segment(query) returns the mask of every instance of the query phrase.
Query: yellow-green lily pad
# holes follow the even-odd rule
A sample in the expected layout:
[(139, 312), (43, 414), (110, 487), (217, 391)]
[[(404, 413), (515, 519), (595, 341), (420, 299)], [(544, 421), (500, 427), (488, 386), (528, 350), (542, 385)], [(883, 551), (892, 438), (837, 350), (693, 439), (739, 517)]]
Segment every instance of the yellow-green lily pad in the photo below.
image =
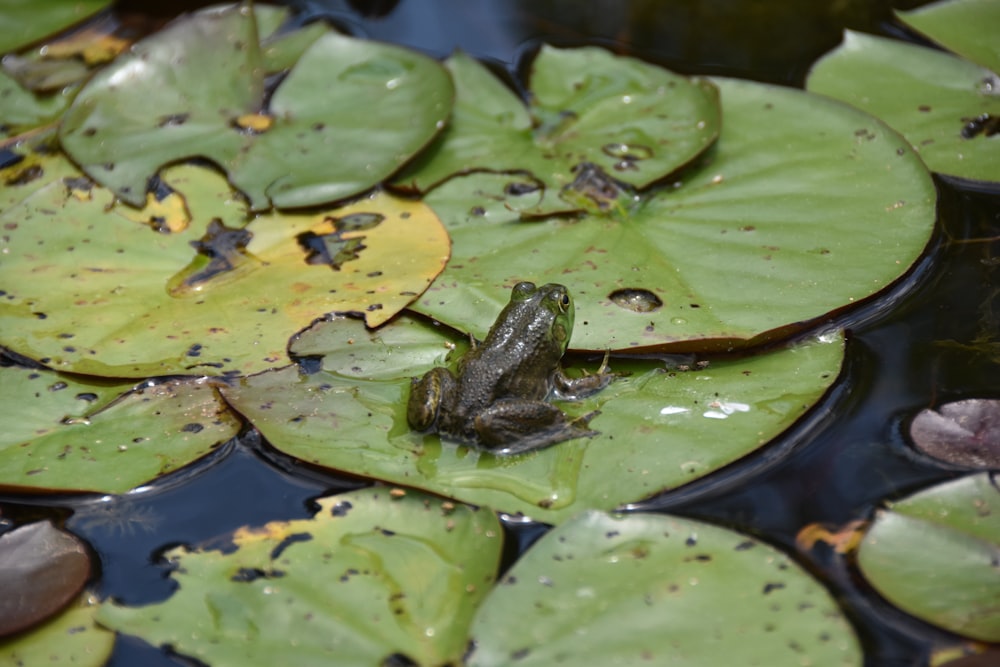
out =
[[(378, 193), (338, 209), (296, 215), (271, 213), (246, 222), (247, 210), (213, 170), (182, 165), (166, 171), (162, 183), (168, 190), (163, 201), (153, 200), (144, 213), (116, 205), (112, 193), (81, 178), (56, 180), (0, 214), (5, 233), (0, 243), (5, 258), (0, 268), (0, 344), (58, 370), (114, 377), (142, 377), (178, 373), (215, 375), (254, 372), (288, 363), (286, 348), (290, 337), (332, 311), (362, 312), (371, 327), (384, 322), (423, 291), (444, 266), (450, 249), (447, 234), (431, 210), (421, 203)], [(178, 192), (184, 201), (170, 204)]]
[(0, 401), (6, 408), (0, 417), (0, 487), (8, 491), (61, 491), (122, 493), (175, 471), (204, 456), (236, 435), (243, 424), (226, 406), (211, 385), (203, 381), (173, 380), (133, 389), (132, 384), (81, 379), (45, 371), (13, 367), (0, 368)]
[(496, 515), (410, 491), (400, 493), (377, 487), (321, 499), (314, 518), (239, 529), (233, 536), (233, 550), (173, 549), (165, 557), (178, 566), (170, 575), (179, 584), (171, 597), (162, 603), (137, 607), (104, 605), (99, 622), (122, 633), (138, 635), (153, 645), (164, 645), (207, 664), (326, 666), (330, 665), (459, 664), (467, 646), (468, 627), (474, 609), (491, 588), (501, 554), (502, 534)]
[(910, 11), (897, 11), (896, 15), (904, 22), (960, 56), (989, 69), (995, 73), (1000, 73), (1000, 44), (996, 38), (996, 26), (1000, 24), (1000, 5), (992, 0), (945, 0), (928, 4)]
[(8, 639), (0, 644), (0, 664), (13, 666), (30, 665), (72, 665), (76, 667), (100, 667), (106, 664), (111, 655), (115, 639), (115, 634), (96, 624), (94, 619), (100, 607), (92, 597), (84, 593), (77, 604), (72, 605), (45, 623), (27, 632)]
[[(341, 321), (322, 324), (330, 328), (328, 369), (305, 376), (295, 367), (259, 374), (222, 389), (227, 401), (257, 427), (275, 448), (309, 463), (426, 490), (467, 502), (555, 523), (584, 508), (611, 509), (696, 480), (756, 450), (789, 427), (813, 406), (837, 377), (843, 354), (843, 339), (837, 335), (743, 359), (713, 360), (706, 365), (669, 369), (656, 362), (612, 361), (612, 370), (633, 372), (585, 401), (556, 403), (573, 417), (601, 410), (589, 425), (601, 434), (591, 438), (572, 440), (525, 455), (505, 457), (413, 432), (405, 417), (410, 380), (399, 373), (419, 375), (434, 365), (449, 342), (457, 346), (462, 338), (438, 335), (439, 343), (430, 343), (434, 325), (425, 324), (410, 333), (365, 332), (358, 322)], [(421, 364), (400, 365), (395, 356), (412, 348), (406, 340), (428, 351)], [(353, 341), (349, 352), (342, 351), (344, 335)], [(319, 343), (313, 340), (310, 353), (319, 354)], [(400, 326), (401, 317), (386, 327)]]
[(246, 194), (253, 210), (323, 204), (362, 193), (394, 172), (438, 132), (450, 113), (453, 91), (449, 76), (437, 62), (409, 50), (328, 32), (317, 39), (310, 31), (303, 54), (270, 95), (263, 85), (268, 63), (287, 66), (289, 53), (263, 53), (253, 12), (242, 6), (208, 8), (185, 17), (139, 43), (88, 81), (63, 117), (60, 136), (64, 148), (89, 175), (135, 207), (144, 204), (148, 181), (166, 164), (201, 155), (225, 169), (231, 182)]
[(961, 635), (988, 642), (1000, 642), (1000, 575), (996, 564), (1000, 561), (1000, 494), (994, 474), (982, 473), (946, 482), (914, 494), (878, 511), (859, 549), (858, 564), (875, 589), (896, 606), (926, 621)]
[(542, 200), (526, 212), (537, 214), (579, 209), (577, 201), (561, 197), (560, 189), (575, 181), (578, 169), (587, 163), (597, 165), (622, 182), (642, 188), (693, 160), (717, 139), (720, 122), (718, 95), (713, 85), (702, 79), (689, 79), (633, 58), (616, 56), (600, 48), (559, 49), (544, 45), (532, 65), (529, 108), (475, 59), (458, 52), (445, 62), (456, 83), (456, 104), (452, 119), (440, 137), (397, 178), (397, 183), (424, 191), (454, 175), (473, 171), (528, 172), (535, 178), (534, 188), (543, 188)]

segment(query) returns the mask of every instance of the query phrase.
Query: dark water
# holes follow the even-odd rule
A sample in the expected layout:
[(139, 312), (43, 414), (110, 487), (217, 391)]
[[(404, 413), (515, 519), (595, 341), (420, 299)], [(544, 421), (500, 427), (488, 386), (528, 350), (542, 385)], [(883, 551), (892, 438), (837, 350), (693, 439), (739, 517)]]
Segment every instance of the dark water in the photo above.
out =
[[(907, 447), (903, 434), (907, 420), (920, 410), (953, 399), (977, 396), (1000, 397), (999, 351), (972, 347), (973, 341), (997, 338), (1000, 304), (996, 260), (1000, 230), (1000, 196), (973, 192), (939, 179), (939, 234), (926, 260), (890, 292), (836, 319), (851, 332), (845, 371), (837, 386), (807, 419), (759, 455), (690, 486), (636, 507), (685, 515), (739, 528), (795, 554), (794, 536), (805, 525), (819, 522), (834, 526), (869, 517), (879, 503), (958, 474), (918, 459)], [(888, 3), (857, 0), (803, 2), (799, 0), (589, 0), (405, 0), (399, 1), (289, 0), (303, 22), (321, 17), (352, 34), (402, 44), (441, 57), (459, 48), (495, 64), (516, 86), (523, 61), (541, 40), (560, 45), (599, 44), (687, 73), (734, 76), (800, 87), (811, 62), (838, 43), (843, 27), (884, 34), (907, 35), (893, 20)], [(90, 498), (48, 500), (5, 497), (2, 508), (8, 520), (21, 521), (41, 515), (65, 519), (68, 527), (88, 540), (100, 561), (96, 592), (132, 604), (162, 600), (173, 588), (158, 555), (175, 545), (211, 542), (242, 525), (311, 516), (310, 499), (359, 484), (317, 472), (278, 455), (250, 432), (205, 461), (132, 500), (109, 503)], [(880, 600), (841, 559), (820, 549), (799, 559), (833, 590), (852, 618), (865, 646), (868, 666), (922, 665), (931, 644), (955, 639), (895, 610)], [(119, 641), (110, 665), (178, 665), (173, 658), (136, 640)], [(508, 561), (544, 532), (544, 526), (512, 526)], [(138, 11), (176, 11), (176, 3), (130, 3)]]

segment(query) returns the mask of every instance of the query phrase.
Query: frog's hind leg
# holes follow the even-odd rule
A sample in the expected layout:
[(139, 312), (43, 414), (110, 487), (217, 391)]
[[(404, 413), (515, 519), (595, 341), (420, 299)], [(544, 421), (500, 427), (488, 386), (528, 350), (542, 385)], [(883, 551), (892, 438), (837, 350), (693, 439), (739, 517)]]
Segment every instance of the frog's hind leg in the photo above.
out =
[(583, 437), (592, 437), (599, 433), (588, 427), (588, 421), (599, 413), (595, 412), (571, 420), (556, 406), (544, 402), (519, 399), (506, 399), (495, 403), (476, 417), (474, 421), (475, 430), (480, 442), (493, 453), (499, 455), (513, 455), (547, 447), (568, 440)]
[(435, 367), (420, 378), (414, 378), (411, 383), (411, 387), (407, 405), (407, 420), (411, 427), (419, 431), (436, 428), (442, 405), (456, 392), (456, 380), (449, 370), (442, 367)]

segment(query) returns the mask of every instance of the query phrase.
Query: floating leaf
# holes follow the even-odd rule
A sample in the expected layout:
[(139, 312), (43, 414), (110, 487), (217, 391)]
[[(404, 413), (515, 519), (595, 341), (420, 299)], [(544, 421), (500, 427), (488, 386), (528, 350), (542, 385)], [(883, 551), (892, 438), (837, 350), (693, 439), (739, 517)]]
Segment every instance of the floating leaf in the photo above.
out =
[(398, 178), (398, 183), (411, 185), (423, 191), (456, 174), (479, 170), (530, 172), (547, 191), (545, 198), (531, 213), (551, 212), (581, 208), (571, 199), (560, 200), (559, 190), (575, 181), (575, 172), (582, 164), (595, 164), (618, 180), (641, 188), (685, 165), (710, 146), (717, 136), (720, 122), (717, 92), (706, 80), (691, 80), (632, 58), (615, 56), (600, 48), (560, 49), (543, 46), (531, 68), (531, 105), (527, 110), (517, 97), (473, 58), (458, 52), (445, 62), (456, 83), (457, 99), (452, 121), (436, 142)]
[(73, 665), (77, 667), (100, 667), (106, 664), (111, 654), (115, 639), (115, 634), (95, 624), (94, 619), (99, 608), (86, 594), (82, 599), (45, 623), (15, 637), (9, 638), (0, 643), (0, 664), (13, 666), (30, 665)]
[[(288, 363), (286, 348), (289, 337), (331, 311), (361, 311), (371, 326), (384, 322), (423, 291), (444, 266), (449, 250), (448, 236), (428, 207), (379, 193), (339, 209), (305, 215), (272, 214), (259, 216), (244, 227), (245, 212), (220, 176), (209, 170), (183, 165), (166, 171), (163, 180), (173, 192), (183, 192), (184, 202), (163, 207), (159, 201), (143, 212), (114, 207), (111, 193), (84, 180), (56, 181), (0, 215), (4, 261), (0, 269), (0, 343), (57, 369), (112, 377), (140, 377), (177, 373), (218, 374), (256, 371)], [(351, 251), (335, 261), (310, 261), (309, 237)], [(380, 221), (366, 228), (356, 227), (355, 221), (373, 216)]]
[[(342, 199), (363, 192), (393, 173), (439, 131), (451, 108), (452, 82), (438, 63), (409, 50), (329, 33), (317, 38), (313, 28), (306, 36), (307, 47), (292, 70), (265, 101), (264, 74), (266, 70), (251, 12), (238, 7), (209, 8), (179, 20), (140, 43), (89, 81), (62, 119), (61, 138), (64, 147), (91, 177), (112, 189), (116, 195), (136, 206), (143, 205), (148, 180), (164, 165), (196, 155), (211, 159), (226, 170), (232, 183), (247, 193), (253, 209), (308, 206)], [(270, 53), (270, 64), (282, 66), (305, 44), (285, 41), (292, 53)], [(269, 118), (270, 124), (247, 124), (239, 119), (255, 115)]]
[(983, 399), (970, 399), (943, 404), (938, 410), (929, 409), (922, 410), (914, 419), (910, 427), (910, 434), (917, 449), (930, 456), (954, 464), (979, 468), (1000, 468), (1000, 401)]
[[(613, 361), (613, 370), (634, 372), (585, 401), (556, 403), (574, 417), (598, 409), (602, 412), (590, 422), (600, 436), (566, 442), (518, 457), (501, 457), (410, 431), (405, 415), (409, 379), (370, 381), (359, 376), (387, 378), (396, 370), (417, 375), (428, 370), (437, 357), (428, 353), (424, 366), (398, 363), (396, 356), (415, 345), (427, 350), (443, 350), (449, 339), (442, 336), (435, 347), (426, 328), (400, 324), (402, 318), (368, 336), (356, 322), (325, 323), (323, 328), (355, 326), (325, 338), (333, 348), (327, 371), (301, 376), (295, 366), (247, 378), (222, 391), (231, 405), (249, 419), (277, 449), (310, 463), (423, 489), (475, 504), (555, 523), (582, 508), (610, 509), (691, 482), (753, 451), (789, 427), (822, 396), (836, 378), (844, 350), (839, 336), (740, 360), (713, 361), (697, 370), (664, 369), (650, 363)], [(354, 341), (348, 353), (338, 348), (345, 335)], [(405, 331), (384, 333), (395, 326), (405, 326)], [(314, 343), (311, 354), (321, 353)]]
[(262, 528), (241, 528), (234, 536), (235, 551), (171, 551), (166, 556), (179, 566), (171, 575), (180, 585), (164, 603), (139, 607), (105, 606), (100, 615), (101, 623), (211, 664), (254, 665), (321, 665), (458, 664), (465, 650), (470, 616), (493, 582), (501, 551), (501, 530), (495, 515), (409, 491), (401, 497), (385, 488), (371, 488), (319, 500), (320, 510), (313, 519), (270, 523)]
[(0, 10), (0, 54), (9, 52), (38, 40), (81, 21), (111, 4), (111, 0), (50, 0), (40, 3), (35, 0), (5, 0)]
[(70, 91), (42, 96), (38, 96), (27, 90), (5, 72), (0, 71), (0, 133), (9, 135), (25, 129), (36, 127), (53, 120), (67, 107), (71, 100)]
[[(816, 63), (809, 74), (807, 85), (809, 90), (839, 99), (879, 117), (902, 133), (933, 171), (977, 181), (1000, 181), (1000, 138), (997, 134), (1000, 115), (1000, 82), (994, 72), (954, 56), (918, 46), (846, 30), (843, 43)], [(996, 31), (983, 24), (993, 42)]]
[(911, 11), (897, 11), (896, 15), (904, 22), (960, 56), (989, 69), (995, 73), (1000, 73), (1000, 46), (996, 38), (996, 26), (1000, 25), (1000, 6), (992, 0), (949, 0), (928, 4)]
[(859, 551), (858, 562), (864, 575), (880, 593), (896, 606), (924, 620), (961, 635), (985, 641), (1000, 642), (1000, 575), (996, 572), (1000, 557), (1000, 493), (991, 475), (983, 473), (943, 483), (891, 504), (888, 509), (879, 511)]
[[(524, 192), (524, 176), (479, 174), (449, 181), (424, 198), (445, 222), (453, 241), (452, 262), (413, 308), (481, 339), (508, 298), (510, 286), (521, 280), (564, 283), (575, 297), (577, 316), (571, 347), (581, 349), (724, 349), (763, 342), (874, 294), (899, 278), (922, 253), (932, 233), (935, 216), (935, 191), (929, 174), (902, 139), (875, 119), (822, 98), (789, 89), (735, 80), (718, 80), (726, 123), (716, 147), (678, 186), (652, 191), (617, 215), (520, 223), (515, 209), (531, 206), (539, 193)], [(794, 144), (793, 156), (784, 148)]]
[(0, 587), (4, 592), (0, 602), (0, 636), (10, 635), (24, 630), (54, 615), (78, 596), (90, 576), (90, 558), (82, 542), (70, 534), (57, 529), (48, 520), (21, 526), (0, 536)]
[(468, 662), (469, 666), (585, 664), (700, 666), (732, 665), (843, 666), (863, 664), (859, 642), (829, 593), (781, 552), (744, 535), (707, 524), (675, 517), (637, 514), (621, 516), (586, 511), (544, 536), (511, 568), (477, 613), (472, 625), (474, 648)]
[(36, 490), (84, 491), (121, 493), (189, 464), (236, 435), (242, 424), (222, 403), (211, 386), (201, 381), (173, 380), (131, 391), (131, 385), (77, 379), (45, 371), (9, 367), (0, 369), (0, 401), (9, 408), (0, 416), (0, 487), (15, 491)]

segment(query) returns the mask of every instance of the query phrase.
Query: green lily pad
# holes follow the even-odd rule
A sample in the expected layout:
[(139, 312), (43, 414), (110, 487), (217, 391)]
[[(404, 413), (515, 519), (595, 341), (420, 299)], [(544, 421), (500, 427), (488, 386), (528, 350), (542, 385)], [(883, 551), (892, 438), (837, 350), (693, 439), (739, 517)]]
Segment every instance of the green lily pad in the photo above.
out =
[(81, 21), (112, 4), (112, 0), (50, 0), (40, 3), (35, 0), (5, 0), (0, 10), (0, 54), (9, 52), (38, 40)]
[[(815, 63), (806, 82), (809, 90), (839, 99), (879, 117), (902, 133), (932, 170), (948, 175), (976, 181), (1000, 181), (1000, 140), (996, 126), (1000, 113), (1000, 83), (995, 72), (952, 55), (897, 41), (846, 30), (843, 44)], [(984, 23), (980, 27), (989, 31), (991, 41), (996, 42), (992, 24)]]
[(71, 103), (71, 97), (68, 93), (75, 89), (40, 96), (24, 88), (14, 79), (4, 72), (0, 70), (0, 123), (0, 133), (9, 135), (53, 121)]
[(85, 593), (79, 601), (45, 623), (27, 632), (0, 643), (0, 664), (13, 666), (30, 665), (72, 665), (76, 667), (100, 667), (106, 664), (111, 654), (115, 639), (115, 634), (97, 625), (94, 620), (100, 606)]
[[(138, 44), (88, 81), (64, 116), (60, 132), (64, 148), (89, 175), (135, 207), (143, 204), (148, 182), (162, 166), (188, 157), (203, 156), (225, 168), (232, 183), (246, 194), (254, 210), (315, 205), (362, 193), (394, 172), (437, 133), (450, 113), (453, 91), (449, 76), (437, 62), (406, 49), (329, 33), (317, 38), (313, 31), (306, 34), (308, 47), (265, 103), (265, 64), (252, 11), (233, 6), (203, 10), (179, 20)], [(271, 52), (271, 65), (287, 66), (290, 53)]]
[(992, 0), (948, 0), (929, 4), (911, 11), (897, 11), (896, 15), (905, 23), (960, 56), (989, 69), (995, 73), (1000, 73), (1000, 45), (996, 38), (996, 26), (1000, 24), (1000, 6)]
[(173, 380), (132, 391), (132, 385), (111, 382), (87, 381), (45, 371), (9, 367), (0, 369), (0, 398), (7, 409), (0, 418), (0, 488), (17, 492), (46, 490), (121, 493), (148, 482), (199, 459), (237, 434), (242, 423), (230, 412), (210, 385), (196, 380)]
[(116, 377), (147, 377), (152, 375), (249, 373), (289, 363), (285, 349), (291, 336), (331, 311), (361, 311), (371, 326), (384, 322), (423, 291), (444, 266), (450, 249), (447, 234), (430, 209), (420, 203), (377, 194), (339, 209), (299, 215), (272, 213), (245, 223), (245, 210), (214, 170), (179, 165), (166, 171), (160, 185), (184, 196), (151, 203), (144, 216), (127, 207), (115, 207), (113, 194), (82, 179), (56, 180), (0, 214), (4, 262), (0, 268), (0, 344), (58, 370)]
[(642, 188), (688, 163), (712, 144), (717, 137), (720, 121), (717, 92), (712, 84), (700, 79), (692, 80), (632, 58), (616, 56), (600, 48), (559, 49), (544, 45), (532, 66), (530, 107), (526, 109), (523, 103), (481, 64), (459, 52), (445, 62), (456, 83), (456, 105), (450, 124), (433, 145), (399, 176), (396, 183), (426, 190), (455, 174), (484, 170), (530, 172), (546, 190), (546, 197), (530, 211), (535, 214), (579, 209), (573, 201), (559, 198), (559, 189), (575, 181), (574, 170), (583, 163), (597, 164), (618, 180)]
[(675, 517), (637, 514), (622, 516), (586, 511), (544, 536), (514, 565), (479, 609), (471, 626), (475, 645), (467, 663), (471, 666), (585, 664), (700, 666), (733, 665), (799, 666), (803, 665), (846, 666), (863, 664), (859, 641), (829, 593), (784, 554), (744, 535), (707, 524)]
[(674, 187), (659, 189), (628, 203), (624, 213), (522, 223), (516, 210), (534, 204), (539, 194), (526, 191), (524, 176), (481, 174), (451, 180), (424, 198), (446, 224), (453, 241), (452, 260), (442, 275), (412, 308), (481, 339), (506, 301), (511, 286), (521, 280), (567, 284), (575, 299), (578, 318), (570, 345), (578, 349), (680, 350), (732, 348), (764, 342), (872, 295), (897, 280), (922, 253), (933, 231), (936, 195), (929, 173), (902, 139), (876, 119), (820, 97), (788, 89), (735, 80), (718, 80), (726, 122), (716, 147)]
[[(441, 336), (437, 345), (428, 342), (429, 332), (386, 334), (387, 327), (399, 326), (400, 318), (377, 332), (364, 332), (358, 322), (331, 322), (321, 326), (330, 329), (331, 370), (302, 376), (295, 366), (250, 377), (222, 390), (228, 402), (255, 425), (275, 448), (310, 463), (417, 488), (510, 513), (521, 513), (548, 522), (557, 522), (584, 508), (611, 509), (693, 481), (748, 454), (788, 428), (816, 402), (837, 377), (843, 354), (843, 341), (838, 335), (747, 359), (712, 361), (696, 370), (664, 369), (659, 363), (613, 361), (612, 370), (633, 372), (585, 401), (556, 403), (574, 417), (597, 409), (602, 412), (589, 423), (601, 435), (561, 443), (547, 449), (515, 457), (502, 457), (410, 431), (405, 414), (410, 378), (374, 381), (360, 376), (387, 378), (396, 369), (417, 375), (431, 368), (432, 354), (423, 365), (399, 365), (395, 358), (416, 346), (439, 350), (462, 341)], [(341, 350), (345, 334), (353, 341), (349, 354)], [(337, 329), (353, 325), (350, 334)], [(319, 343), (313, 340), (312, 351), (318, 353)]]
[(946, 482), (890, 504), (887, 510), (879, 510), (859, 549), (858, 563), (864, 575), (880, 593), (896, 606), (926, 621), (961, 635), (984, 641), (1000, 642), (1000, 577), (997, 573), (997, 563), (1000, 558), (1000, 493), (991, 474), (983, 473)]
[(104, 606), (99, 622), (120, 632), (139, 635), (151, 644), (164, 645), (208, 664), (271, 665), (320, 665), (459, 664), (465, 649), (472, 612), (492, 586), (501, 551), (501, 530), (495, 515), (409, 491), (400, 499), (384, 488), (371, 488), (319, 500), (320, 510), (313, 519), (270, 523), (261, 528), (243, 528), (234, 535), (235, 551), (174, 549), (166, 556), (179, 566), (170, 576), (180, 585), (166, 602), (140, 607)]

